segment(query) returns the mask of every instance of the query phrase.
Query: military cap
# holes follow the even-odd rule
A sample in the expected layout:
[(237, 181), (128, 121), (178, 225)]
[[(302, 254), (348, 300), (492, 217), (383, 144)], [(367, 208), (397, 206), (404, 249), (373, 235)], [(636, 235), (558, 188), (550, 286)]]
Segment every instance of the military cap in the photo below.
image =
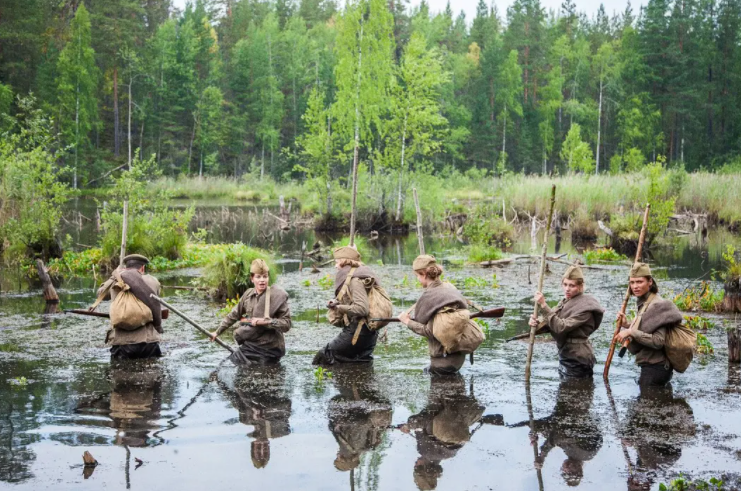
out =
[(630, 278), (647, 277), (651, 277), (652, 275), (649, 265), (645, 263), (640, 262), (636, 262), (633, 266), (630, 271)]
[(571, 265), (566, 271), (562, 279), (567, 280), (584, 280), (582, 269), (577, 265)]
[(135, 261), (144, 264), (144, 265), (149, 264), (149, 262), (148, 258), (142, 255), (138, 254), (129, 254), (123, 258), (122, 263), (126, 264), (130, 261)]
[(346, 259), (354, 261), (360, 261), (361, 256), (355, 247), (351, 246), (342, 246), (334, 249), (333, 254), (334, 259), (338, 260), (341, 259)]
[(424, 270), (431, 266), (437, 265), (436, 258), (431, 255), (420, 255), (414, 260), (413, 265), (413, 270), (416, 271)]
[(250, 274), (262, 274), (264, 275), (269, 274), (269, 268), (266, 262), (262, 259), (256, 259), (252, 261), (250, 268)]

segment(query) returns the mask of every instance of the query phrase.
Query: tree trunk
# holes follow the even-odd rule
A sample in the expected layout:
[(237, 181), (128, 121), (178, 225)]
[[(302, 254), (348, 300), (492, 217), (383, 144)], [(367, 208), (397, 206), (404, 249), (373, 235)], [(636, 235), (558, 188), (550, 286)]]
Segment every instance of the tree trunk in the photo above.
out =
[(132, 155), (131, 132), (131, 123), (132, 101), (132, 80), (130, 76), (128, 87), (128, 106), (127, 129), (128, 157), (128, 170), (131, 171)]
[(128, 218), (128, 200), (125, 200), (123, 207), (122, 233), (120, 253), (120, 261), (119, 265), (123, 267), (123, 259), (126, 255), (127, 238)]
[(43, 291), (44, 298), (47, 303), (59, 303), (59, 298), (50, 278), (47, 271), (44, 263), (42, 259), (37, 259), (36, 262), (38, 275), (42, 283)]
[(600, 168), (600, 155), (601, 133), (602, 104), (603, 88), (603, 81), (601, 77), (600, 82), (598, 118), (597, 142), (596, 153), (596, 174), (599, 174)]
[(197, 120), (194, 113), (194, 122), (192, 134), (190, 141), (188, 155), (188, 175), (190, 175), (191, 171), (192, 148), (193, 146), (197, 124)]
[(402, 198), (402, 183), (403, 171), (405, 167), (405, 147), (407, 126), (408, 116), (408, 105), (407, 107), (407, 112), (405, 115), (402, 134), (401, 149), (401, 158), (399, 178), (398, 194), (397, 199), (396, 221), (397, 223), (401, 220)]
[(729, 363), (741, 363), (741, 339), (738, 326), (731, 327), (727, 331), (728, 345), (728, 359)]
[(118, 86), (117, 77), (118, 79), (117, 67), (118, 66), (114, 65), (113, 74), (113, 101), (114, 123), (114, 157), (119, 157), (120, 151), (120, 137), (119, 118), (118, 95)]
[(725, 295), (724, 296), (722, 306), (722, 310), (726, 312), (741, 312), (741, 278), (733, 278), (724, 284)]
[(359, 149), (360, 115), (359, 100), (361, 84), (362, 66), (362, 45), (364, 26), (362, 22), (361, 23), (359, 40), (358, 75), (355, 106), (355, 124), (354, 147), (352, 177), (352, 193), (351, 210), (350, 233), (350, 246), (354, 245), (354, 240), (356, 225), (356, 209), (357, 187)]
[(422, 225), (422, 216), (417, 192), (416, 188), (413, 188), (413, 194), (414, 198), (417, 221), (417, 233), (419, 249), (421, 255), (424, 255), (425, 253), (424, 239)]
[(264, 177), (265, 161), (265, 145), (264, 140), (262, 141), (261, 158), (260, 178), (262, 181)]

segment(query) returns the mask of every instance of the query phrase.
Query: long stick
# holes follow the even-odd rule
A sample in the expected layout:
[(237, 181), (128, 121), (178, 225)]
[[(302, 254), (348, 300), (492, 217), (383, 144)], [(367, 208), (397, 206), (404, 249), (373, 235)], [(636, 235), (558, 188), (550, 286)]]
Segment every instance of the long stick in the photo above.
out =
[[(202, 327), (183, 313), (178, 310), (156, 295), (150, 293), (150, 296), (175, 313), (201, 332), (210, 338), (211, 337), (211, 333)], [(219, 338), (215, 338), (215, 342), (232, 353), (236, 352), (232, 347), (225, 343)]]
[(422, 217), (416, 188), (413, 188), (413, 193), (416, 211), (417, 225), (417, 234), (419, 246), (419, 250), (421, 255), (425, 255), (424, 239), (423, 235), (422, 226)]
[[(552, 187), (549, 213), (545, 230), (541, 258), (540, 275), (538, 285), (538, 291), (542, 291), (544, 280), (546, 265), (546, 260), (548, 241), (555, 204), (556, 187), (554, 183)], [(525, 377), (526, 383), (529, 383), (531, 371), (531, 365), (536, 331), (538, 327), (531, 327), (525, 372)], [(539, 304), (535, 301), (534, 310), (534, 315), (537, 319)]]
[(125, 200), (123, 206), (122, 236), (120, 252), (120, 265), (123, 266), (123, 259), (126, 254), (127, 233), (128, 217), (128, 200)]
[[(642, 256), (642, 251), (645, 239), (650, 211), (650, 202), (646, 207), (644, 214), (643, 221), (636, 252), (634, 263), (640, 261)], [(616, 321), (615, 329), (609, 352), (605, 364), (603, 375), (604, 380), (607, 381), (609, 376), (609, 370), (614, 354), (616, 346), (616, 337), (619, 332), (621, 327), (618, 321)], [(631, 289), (628, 285), (620, 311), (624, 315), (631, 296)]]

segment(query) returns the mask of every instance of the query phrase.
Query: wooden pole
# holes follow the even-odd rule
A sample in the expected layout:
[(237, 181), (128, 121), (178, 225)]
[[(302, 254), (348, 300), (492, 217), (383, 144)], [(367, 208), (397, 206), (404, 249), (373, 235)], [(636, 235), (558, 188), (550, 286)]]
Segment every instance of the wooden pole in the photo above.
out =
[(728, 347), (728, 359), (729, 363), (741, 363), (741, 339), (739, 335), (739, 328), (735, 326), (727, 329)]
[(43, 291), (44, 298), (47, 304), (52, 303), (59, 303), (59, 298), (46, 269), (45, 265), (42, 259), (36, 259), (37, 270), (40, 279), (42, 283)]
[[(634, 263), (641, 261), (643, 246), (645, 239), (650, 210), (650, 202), (646, 207), (644, 214), (643, 221), (636, 252)], [(614, 354), (616, 346), (616, 337), (619, 332), (621, 327), (617, 321), (616, 323), (614, 334), (606, 361), (603, 373), (603, 379), (607, 382), (609, 375), (609, 370)], [(631, 291), (630, 286), (628, 286), (623, 301), (620, 312), (625, 314), (631, 295)]]
[(120, 255), (120, 266), (123, 266), (123, 259), (126, 254), (127, 233), (128, 219), (128, 200), (125, 200), (123, 206), (122, 236), (121, 242)]
[(420, 254), (423, 255), (425, 254), (424, 239), (422, 227), (422, 216), (419, 203), (418, 196), (416, 188), (413, 188), (413, 193), (415, 206), (416, 210), (417, 226), (417, 232), (419, 247)]
[[(545, 230), (541, 256), (540, 275), (538, 285), (538, 291), (542, 291), (547, 261), (546, 260), (548, 241), (555, 205), (556, 186), (555, 183), (552, 187), (550, 204), (548, 217)], [(531, 327), (525, 372), (525, 379), (527, 384), (529, 384), (534, 343), (537, 327)], [(539, 304), (535, 301), (534, 310), (534, 315), (537, 319)]]

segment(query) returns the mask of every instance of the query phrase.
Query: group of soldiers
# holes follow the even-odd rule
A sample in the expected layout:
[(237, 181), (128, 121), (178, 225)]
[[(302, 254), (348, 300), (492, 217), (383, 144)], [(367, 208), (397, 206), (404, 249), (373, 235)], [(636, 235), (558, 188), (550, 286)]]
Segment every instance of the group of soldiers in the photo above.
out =
[[(361, 262), (361, 255), (354, 247), (344, 246), (333, 251), (337, 272), (335, 278), (335, 297), (327, 305), (330, 318), (339, 319), (340, 333), (316, 354), (313, 360), (314, 365), (331, 365), (343, 363), (366, 363), (372, 361), (379, 333), (370, 323), (369, 289), (372, 284), (380, 285), (380, 281), (371, 268)], [(596, 360), (589, 336), (599, 328), (605, 311), (596, 298), (584, 292), (585, 283), (582, 268), (573, 264), (564, 274), (561, 283), (564, 296), (553, 309), (548, 305), (542, 292), (535, 292), (534, 299), (539, 305), (542, 315), (529, 318), (529, 326), (549, 332), (556, 342), (559, 358), (559, 374), (562, 379), (591, 378)], [(248, 290), (211, 335), (211, 342), (239, 321), (239, 326), (234, 332), (234, 338), (245, 358), (254, 364), (277, 364), (286, 351), (284, 335), (292, 326), (288, 294), (282, 288), (270, 284), (269, 266), (261, 258), (251, 263), (250, 277), (254, 287)], [(639, 385), (644, 386), (664, 386), (672, 379), (673, 369), (664, 349), (667, 332), (681, 323), (683, 318), (676, 306), (658, 295), (658, 286), (647, 263), (637, 263), (631, 268), (629, 282), (631, 291), (637, 300), (637, 317), (629, 321), (622, 312), (616, 316), (621, 328), (614, 340), (621, 344), (626, 343), (640, 369)], [(434, 318), (444, 312), (468, 312), (468, 302), (453, 285), (441, 281), (443, 270), (432, 255), (421, 255), (414, 260), (412, 268), (424, 291), (412, 309), (399, 315), (399, 320), (413, 332), (427, 339), (430, 358), (429, 373), (441, 375), (457, 373), (465, 361), (465, 353), (448, 351), (433, 333)], [(148, 323), (133, 331), (112, 328), (107, 335), (107, 343), (111, 345), (111, 354), (114, 359), (161, 357), (160, 343), (161, 326)], [(147, 257), (135, 254), (124, 257), (125, 273), (138, 272), (144, 281), (131, 286), (131, 290), (147, 288), (159, 296), (161, 286), (154, 277), (145, 273)], [(110, 285), (111, 279), (99, 290), (110, 289), (112, 299), (120, 292), (120, 283)]]
[[(327, 305), (330, 318), (340, 319), (341, 332), (314, 355), (313, 364), (334, 366), (334, 380), (339, 392), (329, 403), (329, 427), (339, 446), (335, 466), (341, 472), (357, 468), (362, 454), (379, 446), (383, 433), (393, 428), (416, 437), (419, 456), (414, 467), (414, 481), (420, 489), (434, 489), (442, 472), (441, 461), (453, 457), (482, 423), (505, 425), (501, 417), (483, 416), (484, 408), (466, 388), (459, 371), (466, 358), (463, 352), (448, 352), (434, 334), (434, 319), (440, 312), (467, 311), (469, 303), (453, 285), (441, 281), (443, 270), (432, 255), (420, 255), (411, 266), (424, 291), (413, 308), (399, 315), (399, 320), (416, 334), (428, 339), (431, 385), (427, 407), (403, 424), (391, 427), (392, 406), (377, 384), (371, 362), (379, 333), (370, 326), (369, 284), (381, 284), (371, 268), (363, 264), (359, 252), (354, 247), (340, 247), (333, 251), (336, 269), (334, 297)], [(567, 456), (562, 465), (562, 477), (571, 486), (579, 483), (583, 475), (583, 463), (593, 458), (603, 444), (599, 423), (590, 415), (594, 386), (592, 379), (596, 359), (589, 337), (600, 327), (605, 311), (594, 296), (584, 293), (585, 283), (581, 267), (569, 266), (561, 281), (563, 297), (554, 308), (548, 305), (542, 292), (535, 292), (534, 299), (540, 306), (541, 316), (528, 319), (531, 328), (549, 332), (558, 347), (560, 384), (554, 412), (545, 418), (507, 426), (530, 426), (531, 434), (544, 436), (535, 463), (539, 467), (552, 448), (560, 447)], [(255, 467), (266, 466), (270, 457), (270, 440), (290, 433), (291, 400), (281, 393), (285, 375), (279, 361), (286, 353), (285, 334), (292, 327), (288, 293), (270, 282), (269, 266), (259, 258), (251, 263), (250, 276), (254, 287), (248, 290), (211, 335), (211, 341), (239, 322), (233, 336), (250, 367), (240, 371), (234, 388), (222, 386), (240, 412), (240, 421), (254, 427), (251, 455)], [(636, 263), (630, 271), (630, 290), (637, 300), (637, 318), (630, 320), (619, 313), (620, 331), (614, 340), (621, 344), (630, 340), (628, 347), (640, 368), (640, 387), (665, 386), (672, 378), (673, 368), (663, 349), (668, 330), (682, 322), (682, 316), (673, 303), (658, 297), (658, 286), (647, 264)], [(631, 407), (621, 440), (635, 447), (641, 468), (652, 470), (679, 459), (680, 447), (665, 440), (666, 428), (654, 428), (649, 412), (670, 409), (683, 420), (674, 425), (689, 436), (694, 432), (693, 413), (685, 401), (674, 398), (670, 388), (657, 391), (645, 390)], [(161, 357), (160, 343), (161, 327), (150, 324), (132, 331), (110, 330), (106, 337), (114, 360)], [(158, 296), (161, 288), (158, 280), (145, 272), (147, 257), (129, 254), (123, 261), (126, 271), (140, 274), (146, 287)], [(630, 477), (628, 489), (647, 489), (653, 481), (650, 471), (645, 478)], [(111, 280), (100, 289), (109, 288), (113, 299), (121, 292), (121, 284)], [(124, 398), (111, 396), (111, 411), (123, 404)], [(132, 282), (132, 289), (142, 288), (142, 282)]]

